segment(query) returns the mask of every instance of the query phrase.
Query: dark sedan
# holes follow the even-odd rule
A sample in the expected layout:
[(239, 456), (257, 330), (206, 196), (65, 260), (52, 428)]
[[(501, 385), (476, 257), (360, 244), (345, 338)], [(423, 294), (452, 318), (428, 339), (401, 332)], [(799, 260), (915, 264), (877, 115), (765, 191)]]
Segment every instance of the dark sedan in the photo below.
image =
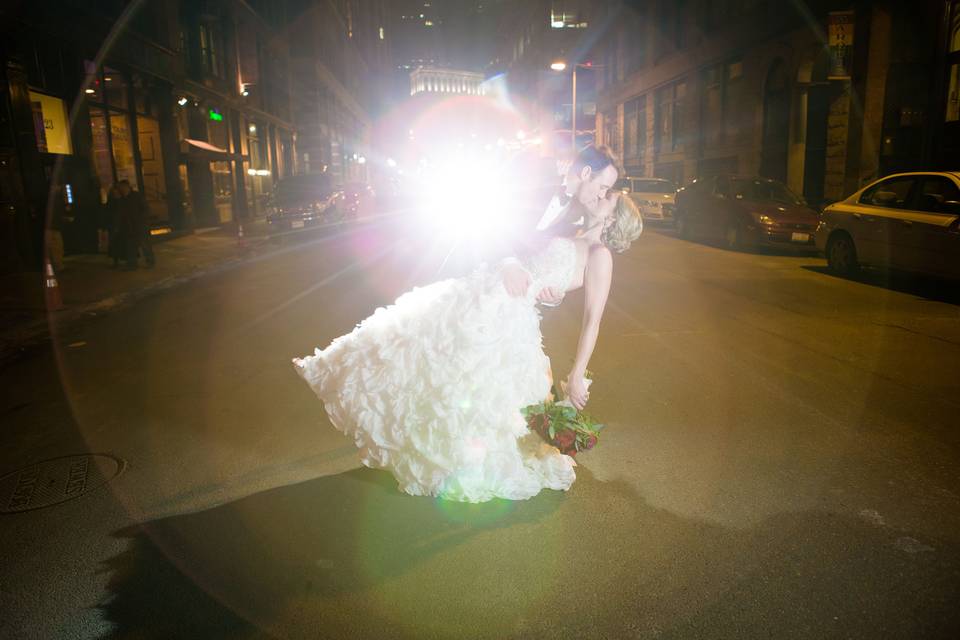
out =
[(272, 233), (299, 230), (337, 219), (337, 206), (340, 194), (333, 186), (329, 174), (304, 174), (281, 179), (276, 184), (268, 200), (268, 210), (267, 221)]
[(676, 200), (675, 223), (679, 236), (690, 239), (694, 238), (720, 243), (732, 249), (764, 247), (815, 251), (814, 236), (820, 215), (783, 184), (768, 178), (727, 175), (719, 175), (698, 180), (677, 192)]

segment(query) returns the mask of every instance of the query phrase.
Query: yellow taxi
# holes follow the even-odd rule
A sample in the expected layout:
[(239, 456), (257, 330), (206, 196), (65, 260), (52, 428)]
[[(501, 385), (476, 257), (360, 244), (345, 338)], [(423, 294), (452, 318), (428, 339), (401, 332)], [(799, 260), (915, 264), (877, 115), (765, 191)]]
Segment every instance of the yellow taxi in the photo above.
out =
[(960, 280), (960, 172), (912, 172), (894, 174), (875, 181), (843, 200), (825, 207), (815, 234), (816, 247), (826, 255), (829, 268), (838, 274), (851, 275), (862, 266), (880, 267)]

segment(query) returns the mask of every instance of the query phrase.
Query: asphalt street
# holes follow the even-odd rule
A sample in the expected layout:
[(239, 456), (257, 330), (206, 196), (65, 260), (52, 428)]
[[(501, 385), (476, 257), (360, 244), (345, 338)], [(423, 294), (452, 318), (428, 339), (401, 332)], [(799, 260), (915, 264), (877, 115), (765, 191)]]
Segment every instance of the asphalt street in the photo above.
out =
[[(597, 448), (580, 456), (577, 481), (568, 493), (545, 491), (529, 501), (465, 505), (402, 495), (388, 474), (360, 467), (353, 444), (330, 427), (320, 404), (291, 368), (290, 358), (323, 346), (402, 292), (451, 270), (420, 244), (398, 240), (383, 228), (310, 238), (150, 297), (126, 309), (54, 332), (53, 344), (31, 352), (2, 370), (0, 477), (48, 459), (93, 452), (124, 460), (123, 472), (103, 486), (52, 507), (0, 515), (0, 638), (957, 638), (960, 631), (960, 295), (943, 284), (870, 274), (850, 281), (827, 274), (822, 257), (732, 252), (650, 230), (615, 263), (614, 285), (594, 359), (590, 412), (608, 425)], [(558, 377), (573, 360), (583, 296), (573, 292), (561, 307), (544, 312), (545, 347)]]

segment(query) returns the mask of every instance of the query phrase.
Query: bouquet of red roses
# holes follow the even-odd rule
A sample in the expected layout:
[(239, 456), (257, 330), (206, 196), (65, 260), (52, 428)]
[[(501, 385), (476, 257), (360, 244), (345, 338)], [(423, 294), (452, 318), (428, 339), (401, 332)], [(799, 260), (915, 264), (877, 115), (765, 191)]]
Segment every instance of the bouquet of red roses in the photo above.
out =
[(587, 414), (579, 412), (566, 401), (559, 402), (547, 401), (526, 407), (521, 411), (527, 422), (528, 427), (542, 437), (550, 444), (557, 447), (561, 453), (574, 457), (578, 452), (593, 448), (599, 440), (599, 432), (605, 427), (590, 418)]

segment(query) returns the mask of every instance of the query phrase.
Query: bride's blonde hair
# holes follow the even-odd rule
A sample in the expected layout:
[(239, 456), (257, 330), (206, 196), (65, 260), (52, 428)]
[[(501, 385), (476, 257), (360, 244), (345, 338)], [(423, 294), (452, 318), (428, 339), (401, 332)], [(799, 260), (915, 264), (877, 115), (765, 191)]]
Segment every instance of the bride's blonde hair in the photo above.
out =
[(612, 252), (622, 253), (628, 249), (633, 241), (641, 235), (643, 227), (642, 216), (636, 205), (628, 195), (622, 193), (618, 198), (611, 219), (607, 224), (602, 233), (601, 240)]

